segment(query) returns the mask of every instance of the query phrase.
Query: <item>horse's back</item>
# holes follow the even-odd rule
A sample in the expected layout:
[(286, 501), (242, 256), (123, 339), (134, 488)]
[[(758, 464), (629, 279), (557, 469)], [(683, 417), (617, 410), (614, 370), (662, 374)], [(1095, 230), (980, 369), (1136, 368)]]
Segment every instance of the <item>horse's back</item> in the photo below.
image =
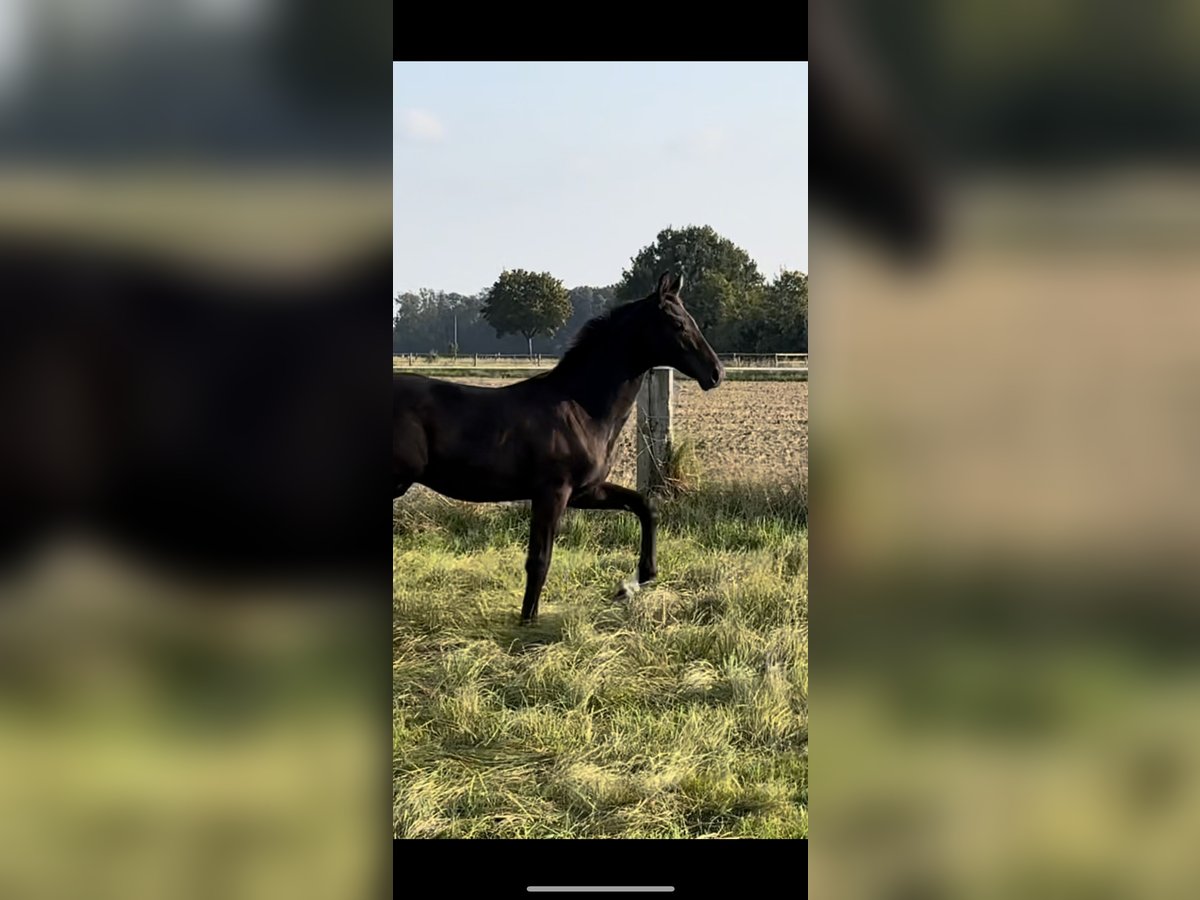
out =
[(484, 399), (499, 394), (501, 389), (481, 386), (467, 385), (408, 372), (394, 372), (393, 377), (393, 390), (394, 408), (412, 407), (429, 403), (444, 403), (474, 399)]
[(539, 476), (553, 429), (554, 411), (537, 390), (515, 386), (492, 388), (461, 384), (409, 373), (394, 374), (393, 447), (398, 493), (407, 483), (418, 482), (448, 496), (471, 501), (495, 501), (525, 499)]
[(409, 404), (413, 401), (427, 395), (434, 380), (425, 376), (412, 373), (393, 372), (393, 393), (394, 407)]

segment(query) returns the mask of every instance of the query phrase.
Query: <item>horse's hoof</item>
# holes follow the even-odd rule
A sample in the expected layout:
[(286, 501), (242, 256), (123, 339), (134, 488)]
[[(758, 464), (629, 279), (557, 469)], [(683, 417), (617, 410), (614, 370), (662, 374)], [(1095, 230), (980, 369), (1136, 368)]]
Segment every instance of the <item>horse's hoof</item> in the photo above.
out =
[(638, 583), (631, 581), (626, 581), (621, 584), (613, 598), (613, 602), (621, 602), (629, 600), (639, 591), (640, 587)]

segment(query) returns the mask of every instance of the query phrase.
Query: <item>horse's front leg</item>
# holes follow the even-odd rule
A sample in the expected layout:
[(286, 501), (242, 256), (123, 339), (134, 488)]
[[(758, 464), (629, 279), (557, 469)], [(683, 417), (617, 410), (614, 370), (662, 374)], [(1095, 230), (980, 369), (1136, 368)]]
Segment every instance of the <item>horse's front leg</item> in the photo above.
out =
[(542, 492), (533, 498), (529, 548), (526, 563), (527, 580), (521, 615), (521, 624), (528, 624), (536, 619), (539, 601), (552, 557), (554, 540), (557, 534), (561, 518), (570, 496), (570, 488), (562, 486)]
[(641, 585), (651, 581), (657, 576), (656, 552), (657, 513), (649, 500), (638, 492), (606, 481), (585, 493), (573, 496), (569, 504), (573, 507), (583, 509), (625, 510), (637, 514), (641, 525), (641, 544), (638, 567), (638, 580)]

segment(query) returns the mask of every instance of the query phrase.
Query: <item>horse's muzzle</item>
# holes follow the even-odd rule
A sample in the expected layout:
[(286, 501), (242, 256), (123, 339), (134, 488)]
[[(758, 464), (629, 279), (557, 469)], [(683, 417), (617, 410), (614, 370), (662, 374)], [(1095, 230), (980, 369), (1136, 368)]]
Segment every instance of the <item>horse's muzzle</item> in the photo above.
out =
[(703, 391), (707, 391), (716, 388), (724, 380), (725, 372), (724, 367), (719, 362), (700, 382)]

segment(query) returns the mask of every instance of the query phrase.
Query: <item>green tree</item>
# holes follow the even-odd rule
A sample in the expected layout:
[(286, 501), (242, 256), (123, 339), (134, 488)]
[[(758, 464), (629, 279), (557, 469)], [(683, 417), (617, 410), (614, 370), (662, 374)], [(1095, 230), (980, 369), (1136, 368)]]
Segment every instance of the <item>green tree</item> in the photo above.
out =
[(734, 298), (726, 309), (726, 318), (720, 331), (723, 349), (734, 349), (746, 352), (807, 352), (807, 274), (792, 270), (781, 270), (774, 280), (760, 291), (748, 293)]
[(708, 226), (690, 226), (680, 229), (667, 228), (659, 232), (654, 243), (635, 254), (617, 287), (617, 300), (624, 301), (639, 299), (655, 290), (660, 273), (668, 270), (682, 273), (684, 277), (684, 300), (700, 328), (710, 339), (719, 333), (718, 329), (736, 303), (759, 292), (764, 284), (757, 265), (747, 252)]
[(428, 347), (431, 337), (435, 332), (439, 300), (437, 293), (428, 289), (422, 289), (417, 292), (406, 292), (396, 297), (394, 303), (393, 326), (393, 351), (415, 350), (421, 347)]
[(473, 298), (457, 294), (423, 288), (416, 292), (405, 292), (394, 298), (393, 327), (393, 352), (425, 352), (431, 347), (447, 347), (454, 342), (455, 322), (457, 318), (465, 329), (478, 314), (472, 306)]
[(793, 270), (782, 270), (767, 288), (764, 295), (764, 307), (769, 320), (775, 325), (774, 329), (778, 343), (774, 350), (781, 351), (808, 352), (808, 274)]
[(500, 336), (507, 334), (520, 334), (527, 339), (529, 355), (533, 356), (532, 341), (536, 335), (551, 336), (572, 316), (573, 309), (568, 292), (561, 282), (548, 273), (534, 273), (521, 269), (504, 271), (489, 291), (481, 314)]
[(602, 314), (611, 306), (615, 293), (614, 286), (597, 287), (585, 286), (569, 288), (569, 295), (573, 310), (572, 314), (564, 326), (558, 333), (550, 345), (550, 351), (560, 354), (565, 351), (584, 324), (591, 319)]

